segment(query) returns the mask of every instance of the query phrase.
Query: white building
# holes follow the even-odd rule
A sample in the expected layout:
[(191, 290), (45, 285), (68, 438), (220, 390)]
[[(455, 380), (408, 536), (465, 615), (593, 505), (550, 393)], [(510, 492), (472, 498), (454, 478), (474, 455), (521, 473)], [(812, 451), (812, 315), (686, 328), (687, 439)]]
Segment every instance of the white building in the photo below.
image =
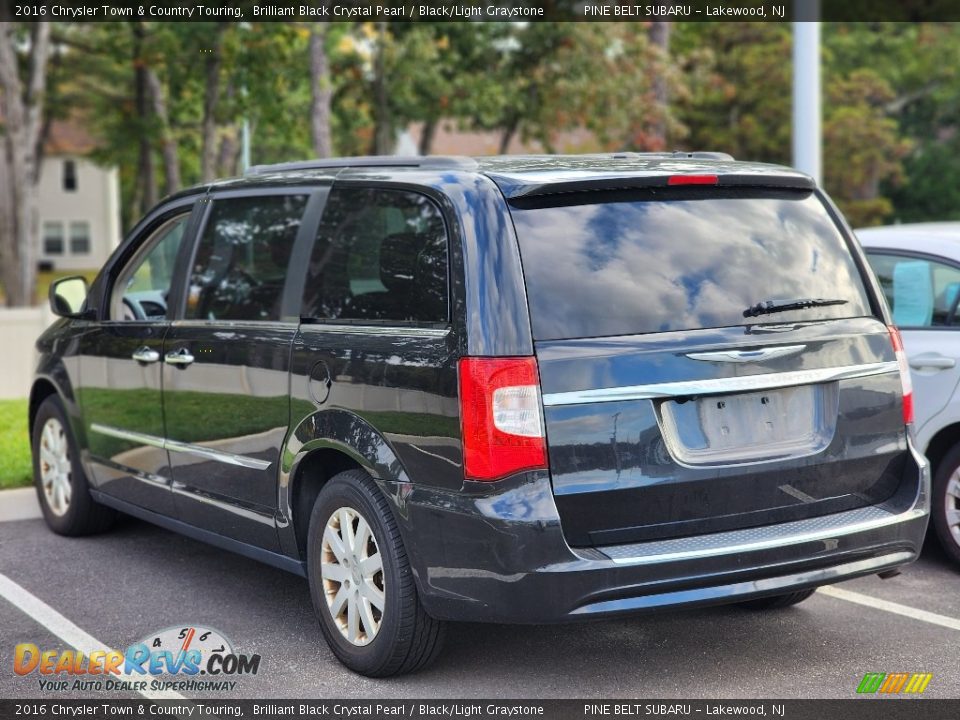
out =
[(120, 195), (118, 171), (116, 167), (102, 167), (91, 161), (89, 155), (96, 145), (82, 126), (70, 121), (53, 121), (46, 144), (39, 185), (39, 263), (54, 270), (90, 270), (100, 268), (120, 240)]

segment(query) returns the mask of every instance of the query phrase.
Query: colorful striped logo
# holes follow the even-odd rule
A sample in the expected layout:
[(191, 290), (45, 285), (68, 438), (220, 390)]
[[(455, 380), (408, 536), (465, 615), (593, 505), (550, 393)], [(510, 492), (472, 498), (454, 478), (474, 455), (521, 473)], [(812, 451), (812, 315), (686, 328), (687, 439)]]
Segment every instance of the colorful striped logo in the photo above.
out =
[(932, 679), (932, 673), (866, 673), (856, 690), (857, 693), (872, 694), (876, 693), (885, 694), (919, 694), (924, 692)]

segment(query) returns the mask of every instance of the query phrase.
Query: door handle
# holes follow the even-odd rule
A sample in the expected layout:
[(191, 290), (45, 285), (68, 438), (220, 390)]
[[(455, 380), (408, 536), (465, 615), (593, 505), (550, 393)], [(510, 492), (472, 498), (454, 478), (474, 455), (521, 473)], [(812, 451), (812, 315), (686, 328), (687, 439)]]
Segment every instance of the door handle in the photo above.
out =
[(140, 363), (152, 363), (157, 362), (160, 358), (160, 353), (157, 351), (144, 346), (136, 350), (132, 355), (132, 359)]
[(936, 353), (924, 353), (909, 360), (910, 367), (918, 370), (923, 369), (948, 369), (956, 367), (956, 359)]
[(194, 356), (189, 353), (185, 347), (180, 349), (166, 354), (165, 358), (165, 362), (169, 364), (184, 367), (189, 365), (194, 362)]

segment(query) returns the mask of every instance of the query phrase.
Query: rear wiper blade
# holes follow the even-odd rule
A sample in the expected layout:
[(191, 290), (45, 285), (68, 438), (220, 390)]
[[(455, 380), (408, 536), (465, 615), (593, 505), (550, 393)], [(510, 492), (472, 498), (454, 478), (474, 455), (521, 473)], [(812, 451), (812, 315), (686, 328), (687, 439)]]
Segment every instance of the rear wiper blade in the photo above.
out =
[(818, 307), (847, 304), (848, 300), (838, 299), (808, 298), (800, 299), (777, 303), (773, 301), (760, 302), (755, 305), (750, 307), (743, 311), (743, 316), (747, 318), (768, 314)]

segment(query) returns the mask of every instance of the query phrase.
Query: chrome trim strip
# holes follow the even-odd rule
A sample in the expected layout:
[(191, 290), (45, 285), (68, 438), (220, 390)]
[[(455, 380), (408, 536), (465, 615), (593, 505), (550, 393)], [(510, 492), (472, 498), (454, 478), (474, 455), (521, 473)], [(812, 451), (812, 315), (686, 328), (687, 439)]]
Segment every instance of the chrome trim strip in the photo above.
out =
[(91, 430), (100, 434), (120, 439), (164, 449), (165, 450), (164, 439), (159, 437), (121, 429), (103, 425), (96, 423), (92, 423), (90, 427)]
[[(806, 524), (813, 524), (808, 521), (797, 521), (776, 526), (765, 526), (777, 530), (771, 537), (761, 540), (739, 542), (696, 549), (663, 552), (647, 555), (642, 554), (626, 557), (610, 557), (614, 563), (635, 565), (671, 562), (770, 549), (785, 546), (825, 540), (877, 529), (921, 518), (927, 514), (924, 509), (915, 508), (899, 514), (887, 513), (887, 517), (882, 517), (853, 522), (848, 525), (809, 531), (803, 531), (792, 534), (781, 534), (784, 528)], [(716, 534), (731, 536), (748, 533), (750, 530)], [(668, 545), (671, 541), (660, 541), (652, 544), (660, 546)], [(849, 511), (842, 515), (856, 515), (860, 511)], [(690, 538), (681, 538), (675, 541), (679, 545)], [(642, 550), (643, 542), (633, 546)], [(632, 546), (621, 546), (622, 550)], [(597, 548), (602, 552), (606, 553), (603, 548)], [(812, 522), (820, 519), (812, 517)]]
[(692, 396), (725, 393), (746, 392), (828, 382), (898, 372), (898, 366), (895, 361), (849, 366), (793, 371), (691, 381), (672, 382), (543, 394), (543, 406), (555, 406)]
[(301, 323), (301, 330), (308, 330), (352, 334), (398, 336), (444, 337), (449, 334), (451, 328), (426, 328), (387, 326), (370, 326), (337, 324), (333, 323), (315, 322), (317, 323)]
[(233, 453), (229, 453), (197, 445), (157, 437), (150, 435), (103, 425), (96, 423), (92, 423), (90, 429), (95, 432), (112, 437), (176, 452), (184, 453), (232, 465), (260, 470), (265, 470), (272, 466), (272, 462)]
[(717, 362), (731, 362), (736, 363), (759, 362), (790, 356), (799, 353), (805, 349), (807, 345), (794, 345), (792, 346), (784, 346), (761, 348), (753, 350), (732, 350), (712, 352), (690, 353), (685, 355), (690, 359)]
[(170, 451), (183, 453), (227, 464), (259, 470), (266, 470), (273, 464), (269, 461), (262, 460), (243, 455), (225, 452), (198, 445), (167, 439), (165, 443), (166, 448)]

